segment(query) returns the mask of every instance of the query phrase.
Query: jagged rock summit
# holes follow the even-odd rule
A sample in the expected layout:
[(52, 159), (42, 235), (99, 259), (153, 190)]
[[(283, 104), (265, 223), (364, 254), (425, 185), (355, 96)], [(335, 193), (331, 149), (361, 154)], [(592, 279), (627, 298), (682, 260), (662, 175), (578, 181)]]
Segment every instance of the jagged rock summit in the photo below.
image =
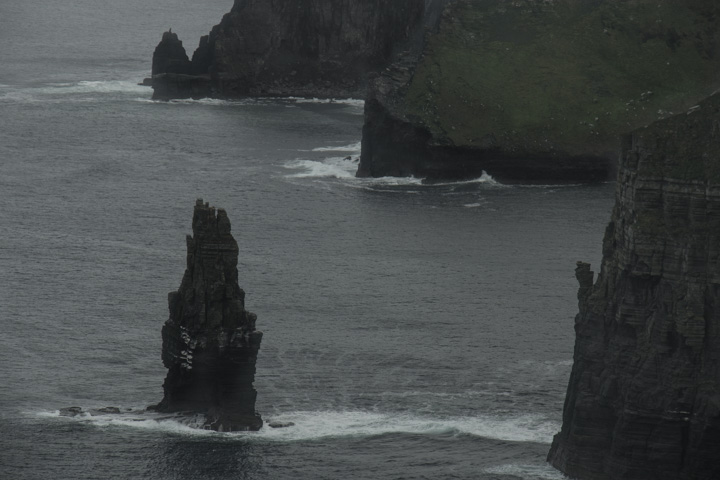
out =
[(230, 222), (225, 211), (210, 206), (199, 198), (195, 206), (192, 224), (193, 236), (187, 236), (187, 267), (178, 291), (169, 293), (168, 299), (170, 315), (162, 329), (162, 361), (169, 370), (163, 385), (164, 399), (156, 406), (150, 408), (163, 412), (183, 412), (205, 414), (205, 427), (220, 431), (259, 430), (264, 423), (255, 408), (257, 394), (253, 386), (256, 360), (263, 333), (255, 329), (256, 315), (245, 310), (244, 291), (239, 287), (237, 266), (238, 246), (232, 235)]
[(585, 480), (708, 480), (720, 478), (720, 282), (720, 95), (716, 94), (687, 112), (655, 123), (624, 138), (616, 189), (616, 204), (604, 237), (602, 269), (595, 284), (588, 264), (580, 262), (575, 273), (579, 281), (579, 313), (575, 320), (576, 340), (573, 366), (564, 407), (562, 431), (555, 436), (547, 461), (570, 477)]
[[(155, 99), (201, 97), (234, 98), (252, 96), (299, 96), (332, 98), (364, 98), (367, 72), (384, 68), (390, 61), (394, 50), (411, 36), (414, 27), (422, 22), (425, 0), (358, 0), (348, 1), (326, 0), (235, 0), (233, 7), (200, 43), (191, 60), (169, 63), (170, 68), (153, 69), (152, 85)], [(171, 61), (180, 58), (174, 48), (167, 48), (167, 31), (154, 54), (153, 65), (166, 65), (166, 56), (169, 52)]]

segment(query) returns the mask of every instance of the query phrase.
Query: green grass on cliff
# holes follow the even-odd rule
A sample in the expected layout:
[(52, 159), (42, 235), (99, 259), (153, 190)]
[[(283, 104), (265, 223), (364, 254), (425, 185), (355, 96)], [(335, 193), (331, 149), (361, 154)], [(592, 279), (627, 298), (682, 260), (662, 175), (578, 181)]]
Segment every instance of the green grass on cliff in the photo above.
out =
[(688, 107), (720, 86), (720, 47), (714, 37), (720, 23), (720, 6), (711, 1), (627, 0), (623, 1), (561, 0), (460, 0), (446, 11), (438, 34), (430, 36), (424, 56), (406, 93), (405, 113), (427, 125), (437, 138), (459, 145), (497, 145), (511, 151), (587, 151), (587, 147), (614, 149), (618, 135)]

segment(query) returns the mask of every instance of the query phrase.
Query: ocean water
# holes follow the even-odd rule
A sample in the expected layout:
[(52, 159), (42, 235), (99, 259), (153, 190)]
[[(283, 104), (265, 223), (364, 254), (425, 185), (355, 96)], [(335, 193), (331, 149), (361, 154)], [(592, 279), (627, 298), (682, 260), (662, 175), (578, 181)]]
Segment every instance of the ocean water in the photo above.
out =
[[(152, 52), (163, 31), (171, 26), (191, 50), (231, 6), (231, 0), (87, 1), (1, 1), (0, 9), (0, 307), (0, 478), (10, 480), (51, 479), (561, 479), (544, 461), (553, 435), (559, 430), (565, 390), (572, 361), (577, 286), (573, 274), (577, 259), (599, 264), (602, 234), (610, 215), (613, 185), (507, 186), (493, 181), (491, 172), (472, 182), (424, 186), (418, 179), (355, 179), (364, 104), (359, 100), (267, 99), (152, 102), (150, 89), (136, 85), (149, 73)], [(196, 197), (227, 210), (240, 246), (240, 282), (264, 336), (257, 366), (258, 409), (266, 420), (293, 421), (295, 427), (251, 433), (222, 434), (198, 430), (190, 420), (146, 413), (142, 409), (162, 398), (161, 326), (167, 317), (167, 293), (179, 287), (185, 264), (185, 242)], [(61, 417), (58, 410), (68, 406), (120, 408), (124, 413)]]

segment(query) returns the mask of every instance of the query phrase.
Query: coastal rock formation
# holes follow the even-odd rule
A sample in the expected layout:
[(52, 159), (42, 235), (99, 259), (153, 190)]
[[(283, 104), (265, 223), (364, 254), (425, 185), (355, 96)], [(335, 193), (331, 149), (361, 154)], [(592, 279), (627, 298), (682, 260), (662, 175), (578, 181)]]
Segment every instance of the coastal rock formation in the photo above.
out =
[(686, 112), (640, 129), (624, 138), (616, 189), (616, 203), (604, 237), (602, 268), (595, 284), (589, 264), (579, 263), (576, 275), (579, 281), (579, 313), (575, 320), (576, 339), (574, 361), (565, 402), (561, 432), (555, 436), (548, 459), (551, 464), (573, 478), (588, 480), (708, 480), (720, 478), (720, 355), (720, 94), (715, 95)]
[(170, 293), (168, 299), (170, 315), (162, 330), (162, 357), (164, 365), (169, 370), (163, 385), (164, 398), (154, 409), (163, 412), (187, 412), (204, 414), (206, 427), (220, 431), (259, 430), (263, 424), (261, 417), (255, 410), (256, 392), (253, 386), (256, 360), (263, 333), (255, 329), (256, 315), (245, 310), (243, 290), (239, 287), (237, 266), (238, 246), (231, 233), (230, 222), (224, 209), (216, 209), (198, 199), (195, 207), (192, 224), (193, 236), (187, 236), (187, 267), (178, 291)]
[[(235, 0), (232, 9), (208, 35), (203, 37), (191, 61), (185, 62), (179, 72), (168, 69), (153, 70), (154, 98), (198, 97), (203, 96), (230, 98), (256, 96), (364, 97), (367, 72), (385, 68), (398, 45), (410, 38), (414, 28), (423, 19), (425, 0), (394, 0), (390, 2), (379, 0), (282, 0), (269, 2), (265, 0)], [(162, 64), (166, 50), (156, 51), (153, 64)]]
[(359, 176), (412, 176), (441, 180), (476, 178), (486, 171), (502, 182), (586, 182), (611, 179), (622, 134), (685, 109), (711, 94), (720, 82), (720, 4), (712, 0), (695, 0), (688, 2), (660, 2), (645, 0), (626, 2), (520, 0), (511, 2), (499, 0), (478, 1), (456, 0), (451, 2), (433, 1), (427, 11), (444, 9), (440, 15), (428, 16), (427, 35), (419, 52), (409, 51), (369, 83)]
[(199, 72), (197, 66), (190, 61), (182, 44), (177, 35), (170, 30), (164, 33), (160, 42), (154, 52), (152, 62), (152, 75), (151, 79), (145, 79), (144, 83), (154, 87), (154, 98), (160, 98), (165, 99), (194, 97), (199, 98), (205, 95), (209, 88), (209, 75)]

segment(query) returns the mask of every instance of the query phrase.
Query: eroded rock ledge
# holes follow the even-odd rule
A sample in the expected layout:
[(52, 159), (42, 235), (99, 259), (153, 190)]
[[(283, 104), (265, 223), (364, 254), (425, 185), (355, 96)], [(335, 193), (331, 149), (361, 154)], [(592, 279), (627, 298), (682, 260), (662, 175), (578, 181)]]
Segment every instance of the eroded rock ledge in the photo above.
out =
[(263, 333), (255, 329), (256, 315), (245, 310), (245, 292), (239, 287), (237, 266), (238, 246), (232, 235), (230, 222), (225, 211), (210, 206), (199, 199), (195, 205), (192, 224), (193, 236), (187, 236), (187, 267), (179, 289), (168, 296), (170, 316), (162, 328), (162, 360), (168, 371), (163, 387), (165, 396), (158, 405), (151, 408), (161, 412), (182, 412), (205, 414), (205, 427), (220, 431), (259, 430), (264, 423), (255, 408), (257, 394), (253, 386), (256, 361)]
[[(425, 0), (343, 0), (235, 0), (232, 9), (208, 35), (203, 37), (191, 60), (178, 47), (179, 40), (167, 31), (155, 52), (152, 83), (155, 99), (202, 97), (234, 98), (252, 96), (303, 96), (307, 97), (364, 98), (367, 72), (385, 68), (398, 45), (409, 39), (415, 27), (423, 19)], [(165, 55), (170, 55), (170, 61), (166, 61)]]
[(616, 204), (604, 238), (602, 268), (595, 284), (589, 264), (579, 263), (576, 273), (580, 283), (574, 361), (564, 408), (562, 430), (555, 438), (547, 460), (572, 478), (587, 480), (708, 480), (720, 478), (720, 353), (720, 95), (714, 95), (690, 111), (633, 132), (624, 139), (616, 191)]

